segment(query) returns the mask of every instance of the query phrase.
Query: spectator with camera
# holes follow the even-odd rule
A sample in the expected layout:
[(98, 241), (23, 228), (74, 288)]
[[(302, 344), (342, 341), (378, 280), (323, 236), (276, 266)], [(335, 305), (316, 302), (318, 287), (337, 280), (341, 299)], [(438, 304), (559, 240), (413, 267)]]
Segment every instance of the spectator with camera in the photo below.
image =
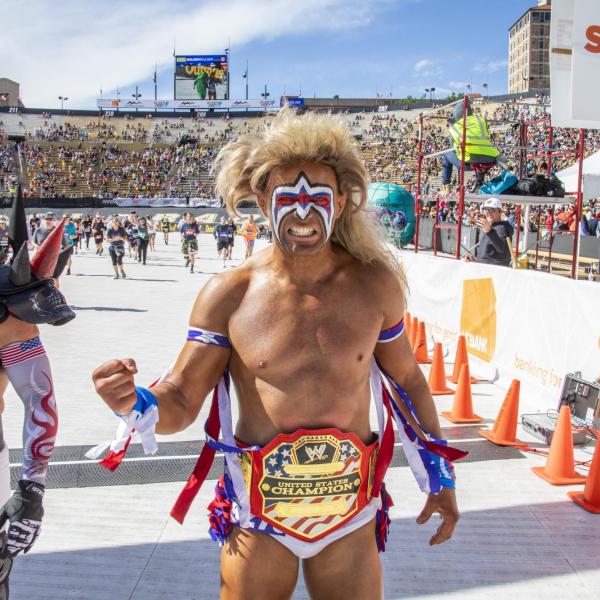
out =
[(465, 260), (510, 267), (514, 258), (511, 244), (514, 230), (508, 221), (502, 220), (502, 203), (496, 198), (489, 198), (483, 203), (482, 213), (476, 216), (475, 223), (480, 231), (480, 237), (478, 245), (475, 250), (475, 255), (468, 254)]

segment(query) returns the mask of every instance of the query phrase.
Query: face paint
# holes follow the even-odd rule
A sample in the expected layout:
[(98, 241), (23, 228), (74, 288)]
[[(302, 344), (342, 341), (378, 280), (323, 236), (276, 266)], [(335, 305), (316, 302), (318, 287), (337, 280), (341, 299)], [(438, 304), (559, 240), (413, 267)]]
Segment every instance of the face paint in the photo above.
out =
[(274, 188), (271, 201), (271, 214), (276, 237), (281, 242), (280, 232), (281, 224), (285, 216), (294, 212), (300, 220), (305, 220), (309, 214), (311, 210), (315, 210), (322, 220), (327, 241), (332, 234), (334, 210), (333, 190), (328, 184), (320, 184), (312, 185), (305, 173), (301, 172), (294, 184), (283, 184)]

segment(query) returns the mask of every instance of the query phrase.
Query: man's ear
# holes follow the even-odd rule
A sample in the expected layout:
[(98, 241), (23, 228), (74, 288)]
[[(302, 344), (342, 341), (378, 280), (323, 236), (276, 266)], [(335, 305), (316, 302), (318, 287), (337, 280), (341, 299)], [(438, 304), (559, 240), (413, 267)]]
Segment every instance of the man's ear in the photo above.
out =
[(334, 214), (336, 218), (339, 218), (343, 211), (346, 205), (349, 200), (348, 193), (344, 192), (338, 190), (335, 196), (334, 202), (335, 210)]
[(258, 206), (262, 214), (267, 218), (270, 216), (270, 212), (269, 201), (268, 197), (262, 192), (256, 192), (256, 198)]

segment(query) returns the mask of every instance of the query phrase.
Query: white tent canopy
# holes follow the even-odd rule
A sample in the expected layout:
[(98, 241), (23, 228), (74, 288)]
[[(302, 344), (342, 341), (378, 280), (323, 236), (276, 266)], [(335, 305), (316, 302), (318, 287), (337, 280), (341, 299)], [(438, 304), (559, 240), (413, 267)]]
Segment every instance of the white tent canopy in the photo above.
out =
[[(600, 150), (583, 160), (583, 198), (587, 200), (600, 197)], [(556, 173), (556, 175), (563, 183), (565, 187), (565, 191), (570, 194), (577, 192), (577, 184), (579, 161), (562, 171)]]

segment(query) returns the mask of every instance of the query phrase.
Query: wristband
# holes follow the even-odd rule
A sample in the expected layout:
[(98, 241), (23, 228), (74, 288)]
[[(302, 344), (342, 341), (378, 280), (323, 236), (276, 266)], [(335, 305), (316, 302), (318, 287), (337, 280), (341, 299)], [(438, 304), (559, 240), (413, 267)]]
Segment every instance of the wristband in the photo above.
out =
[(456, 489), (456, 484), (454, 470), (452, 464), (443, 458), (435, 454), (430, 453), (431, 462), (430, 465), (439, 478), (440, 488)]
[(114, 412), (115, 415), (121, 418), (128, 418), (132, 413), (134, 411), (138, 412), (140, 415), (144, 415), (152, 405), (158, 407), (158, 403), (156, 398), (149, 389), (135, 385), (136, 402), (131, 410), (125, 414)]

